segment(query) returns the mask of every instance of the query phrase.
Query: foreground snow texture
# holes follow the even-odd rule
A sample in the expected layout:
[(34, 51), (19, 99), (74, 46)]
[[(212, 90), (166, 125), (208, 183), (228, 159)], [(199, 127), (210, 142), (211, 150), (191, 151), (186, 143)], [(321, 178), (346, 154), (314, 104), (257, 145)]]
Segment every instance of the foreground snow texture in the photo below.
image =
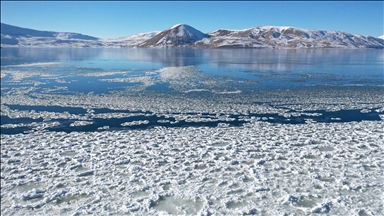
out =
[(382, 171), (384, 167), (383, 141), (383, 121), (367, 122), (363, 121), (358, 123), (323, 123), (300, 125), (271, 124), (266, 122), (249, 123), (241, 127), (191, 128), (169, 128), (159, 127), (148, 130), (132, 131), (110, 131), (83, 133), (74, 133), (38, 132), (29, 134), (1, 135), (1, 211), (3, 215), (58, 214), (108, 214), (196, 214), (201, 215), (247, 214), (278, 215), (294, 213), (300, 215), (315, 213), (329, 213), (335, 215), (359, 215), (382, 214), (383, 204), (384, 180)]

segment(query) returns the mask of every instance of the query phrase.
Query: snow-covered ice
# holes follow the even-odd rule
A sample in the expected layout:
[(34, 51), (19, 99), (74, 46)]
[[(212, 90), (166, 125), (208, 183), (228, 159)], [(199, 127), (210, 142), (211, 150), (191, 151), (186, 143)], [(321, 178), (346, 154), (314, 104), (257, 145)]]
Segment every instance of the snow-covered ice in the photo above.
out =
[(272, 124), (264, 122), (249, 123), (242, 127), (190, 128), (173, 128), (157, 127), (152, 129), (139, 131), (107, 131), (82, 133), (38, 132), (27, 134), (1, 135), (1, 211), (3, 215), (58, 214), (171, 214), (207, 215), (262, 214), (266, 215), (328, 213), (334, 215), (351, 215), (361, 212), (376, 215), (382, 212), (383, 177), (382, 170), (384, 166), (383, 153), (383, 121), (372, 122), (293, 125)]

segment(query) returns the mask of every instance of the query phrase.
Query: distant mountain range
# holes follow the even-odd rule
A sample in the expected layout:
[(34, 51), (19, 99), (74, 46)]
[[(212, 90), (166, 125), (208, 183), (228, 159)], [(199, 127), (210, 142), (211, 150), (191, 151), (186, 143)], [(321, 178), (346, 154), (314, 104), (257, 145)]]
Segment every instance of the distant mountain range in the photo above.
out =
[(18, 27), (1, 23), (1, 47), (10, 46), (18, 46), (22, 47), (29, 46), (56, 46), (73, 44), (77, 42), (86, 41), (95, 41), (99, 40), (98, 38), (86, 35), (75, 33), (62, 32), (42, 31)]
[(291, 27), (269, 26), (257, 26), (252, 28), (241, 30), (233, 30), (219, 29), (208, 33), (204, 33), (186, 24), (179, 24), (160, 32), (156, 31), (144, 33), (113, 39), (103, 39), (77, 33), (41, 31), (13, 26), (1, 23), (1, 46), (4, 47), (103, 47), (162, 48), (268, 48), (287, 49), (310, 48), (384, 48), (384, 35), (379, 38), (347, 33), (339, 31), (335, 31), (315, 30)]

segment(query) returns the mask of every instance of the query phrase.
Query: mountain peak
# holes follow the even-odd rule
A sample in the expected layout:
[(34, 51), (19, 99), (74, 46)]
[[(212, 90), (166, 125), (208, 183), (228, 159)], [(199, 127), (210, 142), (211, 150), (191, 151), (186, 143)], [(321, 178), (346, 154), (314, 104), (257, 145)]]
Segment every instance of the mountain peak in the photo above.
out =
[(189, 25), (180, 23), (181, 24), (177, 24), (173, 26), (170, 28), (168, 29), (172, 29), (180, 27), (191, 27)]
[(139, 45), (139, 47), (186, 47), (191, 46), (197, 41), (199, 41), (205, 38), (209, 38), (210, 36), (188, 25), (184, 24), (176, 24), (170, 28), (161, 32), (152, 38)]

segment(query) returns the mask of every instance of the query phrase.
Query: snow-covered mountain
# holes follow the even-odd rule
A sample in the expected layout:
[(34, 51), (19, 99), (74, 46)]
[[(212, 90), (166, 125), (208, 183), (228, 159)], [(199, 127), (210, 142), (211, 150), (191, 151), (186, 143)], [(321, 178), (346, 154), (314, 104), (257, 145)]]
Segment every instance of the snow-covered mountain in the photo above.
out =
[(195, 42), (200, 41), (206, 38), (209, 38), (210, 36), (201, 32), (198, 30), (188, 25), (184, 24), (178, 24), (170, 28), (161, 32), (152, 38), (138, 45), (138, 47), (147, 47), (145, 48), (154, 47), (193, 47)]
[(113, 39), (102, 39), (86, 35), (76, 33), (40, 31), (12, 26), (1, 23), (1, 47), (11, 46), (16, 47), (112, 47), (116, 48), (123, 47), (156, 48), (162, 48), (166, 47), (175, 48), (266, 48), (288, 49), (309, 48), (384, 48), (384, 39), (374, 37), (348, 33), (337, 31), (315, 30), (291, 27), (267, 26), (257, 26), (252, 28), (241, 30), (233, 30), (219, 29), (206, 34), (186, 24), (178, 24), (161, 32), (157, 31), (144, 33)]
[(114, 39), (100, 39), (101, 43), (108, 47), (133, 47), (138, 45), (139, 44), (143, 43), (143, 42), (152, 38), (159, 33), (161, 32), (159, 31), (154, 31), (150, 32), (142, 33), (132, 35), (125, 37), (118, 38)]
[(158, 34), (154, 37), (138, 45), (137, 47), (153, 48), (156, 47), (176, 47), (211, 48), (384, 48), (384, 40), (375, 37), (359, 35), (336, 31), (315, 30), (290, 27), (266, 26), (259, 26), (242, 30), (231, 30), (221, 29), (205, 34), (197, 30), (190, 26), (183, 24), (178, 24)]
[(93, 44), (100, 39), (90, 36), (77, 33), (64, 32), (42, 31), (35, 30), (31, 29), (18, 27), (1, 23), (1, 46), (7, 45), (22, 46), (22, 47), (29, 46), (66, 46), (70, 45), (75, 46), (89, 46), (89, 44)]
[(339, 31), (335, 31), (315, 30), (291, 27), (267, 26), (258, 26), (249, 29), (241, 30), (221, 30), (221, 29), (208, 33), (211, 37), (209, 39), (196, 43), (196, 46), (208, 46), (212, 48), (227, 47), (241, 47), (264, 48), (384, 48), (384, 40), (373, 37), (347, 33)]
[(384, 39), (384, 35), (380, 36), (377, 38)]

